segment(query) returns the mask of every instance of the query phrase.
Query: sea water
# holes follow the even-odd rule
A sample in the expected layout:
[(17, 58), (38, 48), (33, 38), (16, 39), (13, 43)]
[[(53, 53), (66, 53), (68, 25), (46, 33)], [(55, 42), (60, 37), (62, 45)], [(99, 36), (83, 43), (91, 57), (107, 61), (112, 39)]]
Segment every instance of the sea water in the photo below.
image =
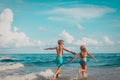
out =
[[(39, 78), (43, 77), (44, 78), (51, 79), (55, 71), (57, 66), (56, 65), (56, 56), (55, 52), (54, 54), (46, 54), (42, 53), (44, 54), (0, 54), (0, 80), (30, 80)], [(87, 60), (87, 64), (90, 69), (97, 68), (99, 70), (101, 68), (120, 68), (120, 53), (103, 53), (105, 54), (101, 53), (102, 54), (95, 53), (97, 54), (93, 54), (97, 59), (98, 61), (96, 62), (92, 59), (90, 57), (86, 57), (88, 58)], [(75, 56), (71, 55), (72, 54), (65, 54), (63, 55), (64, 61), (64, 66), (63, 64), (64, 71), (62, 72), (64, 72), (71, 71), (69, 70), (76, 68), (74, 69), (80, 68), (80, 66), (79, 62), (80, 58), (77, 59), (71, 63), (68, 61)], [(67, 73), (67, 75), (72, 75), (68, 73)]]

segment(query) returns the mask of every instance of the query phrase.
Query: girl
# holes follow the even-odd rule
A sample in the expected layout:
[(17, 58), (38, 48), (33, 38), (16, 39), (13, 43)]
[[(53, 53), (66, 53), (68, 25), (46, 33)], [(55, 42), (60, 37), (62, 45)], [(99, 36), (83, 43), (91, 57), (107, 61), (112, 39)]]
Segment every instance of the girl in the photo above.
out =
[(80, 48), (81, 52), (80, 52), (74, 57), (69, 61), (71, 62), (78, 58), (79, 56), (80, 58), (80, 62), (79, 62), (82, 68), (83, 69), (78, 69), (78, 75), (79, 75), (81, 71), (82, 73), (82, 77), (84, 78), (85, 77), (85, 73), (87, 70), (87, 56), (89, 56), (96, 61), (97, 61), (94, 56), (89, 53), (86, 48), (85, 45), (82, 45)]

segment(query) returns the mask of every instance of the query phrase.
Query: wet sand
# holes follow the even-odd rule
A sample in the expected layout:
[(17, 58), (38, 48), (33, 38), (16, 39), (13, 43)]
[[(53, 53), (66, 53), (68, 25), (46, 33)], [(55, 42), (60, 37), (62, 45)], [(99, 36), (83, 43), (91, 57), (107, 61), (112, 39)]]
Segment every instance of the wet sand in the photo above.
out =
[[(58, 78), (54, 80), (120, 80), (120, 74), (119, 76), (120, 72), (120, 68), (89, 68), (86, 74), (86, 78), (83, 79), (80, 74), (78, 77), (77, 70), (79, 69), (73, 68), (63, 67), (60, 74)], [(5, 76), (2, 76), (1, 74), (0, 79), (1, 80), (53, 80), (53, 75), (55, 72), (56, 68), (49, 68), (48, 70), (44, 70), (40, 71), (27, 74), (9, 74)]]
[[(120, 80), (120, 74), (119, 76), (120, 72), (120, 68), (94, 68), (88, 69), (87, 75), (86, 78), (83, 78), (79, 75), (78, 77), (77, 73), (77, 69), (69, 68), (63, 68), (59, 76), (60, 77), (54, 80), (56, 80)], [(35, 80), (53, 80), (52, 78), (48, 79), (50, 78), (39, 78), (37, 79), (32, 79)], [(54, 73), (56, 71), (52, 69)]]

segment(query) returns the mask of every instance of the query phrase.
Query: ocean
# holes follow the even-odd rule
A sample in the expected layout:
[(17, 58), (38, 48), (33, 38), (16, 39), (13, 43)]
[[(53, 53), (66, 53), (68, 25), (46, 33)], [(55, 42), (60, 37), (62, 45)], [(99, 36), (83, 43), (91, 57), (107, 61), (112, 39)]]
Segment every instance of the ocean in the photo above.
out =
[[(56, 54), (49, 54), (51, 53), (46, 54), (42, 53), (44, 54), (0, 54), (0, 80), (32, 80), (43, 77), (44, 78), (50, 79), (53, 75), (57, 67), (55, 62), (56, 58)], [(87, 61), (88, 69), (88, 74), (92, 75), (97, 74), (100, 74), (100, 70), (102, 69), (106, 70), (107, 69), (120, 69), (120, 53), (105, 53), (107, 54), (99, 53), (95, 53), (97, 54), (93, 54), (97, 59), (98, 61), (96, 62), (92, 59), (90, 57), (86, 57), (88, 58)], [(73, 69), (77, 69), (80, 68), (79, 59), (79, 58), (71, 63), (70, 64), (69, 60), (74, 57), (73, 56), (72, 54), (65, 54), (63, 55), (64, 61), (64, 65), (62, 67), (64, 71), (61, 72), (67, 72), (66, 76), (71, 75), (68, 71), (71, 71), (77, 74), (77, 72)], [(98, 73), (95, 71), (98, 71), (99, 69), (99, 72)], [(90, 71), (93, 70), (94, 72)], [(104, 73), (103, 71), (102, 73)]]

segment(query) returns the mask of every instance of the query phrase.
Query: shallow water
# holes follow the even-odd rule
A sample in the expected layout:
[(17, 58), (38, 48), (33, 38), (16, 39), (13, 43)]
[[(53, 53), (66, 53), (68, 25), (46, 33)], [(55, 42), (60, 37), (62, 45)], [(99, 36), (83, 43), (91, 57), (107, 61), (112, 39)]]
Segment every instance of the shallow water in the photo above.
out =
[[(54, 54), (5, 54), (0, 54), (0, 80), (32, 80), (34, 79), (39, 80), (52, 79), (53, 75), (54, 74), (56, 69), (56, 65), (55, 61), (56, 55)], [(115, 53), (113, 54), (94, 54), (94, 55), (98, 60), (98, 62), (94, 62), (93, 60), (88, 57), (88, 68), (87, 77), (89, 77), (85, 79), (89, 80), (113, 80), (113, 78), (111, 77), (117, 77), (114, 80), (119, 80), (120, 78), (118, 74), (120, 74), (120, 64), (119, 59), (120, 61), (120, 55)], [(79, 77), (81, 78), (80, 74), (78, 77), (77, 73), (77, 69), (80, 68), (79, 61), (79, 59), (75, 60), (73, 63), (69, 63), (69, 60), (74, 56), (72, 55), (67, 54), (63, 56), (64, 60), (64, 64), (62, 68), (61, 73), (59, 77), (60, 80), (73, 80)]]
[[(56, 68), (49, 68), (47, 69), (35, 72), (27, 73), (22, 72), (24, 73), (15, 72), (17, 71), (15, 70), (10, 70), (2, 71), (0, 78), (0, 80), (52, 80), (53, 76), (53, 75), (55, 72)], [(89, 68), (86, 74), (87, 74), (86, 78), (87, 76), (86, 80), (119, 80), (120, 78), (119, 73), (120, 75), (120, 68)], [(81, 75), (78, 75), (77, 72), (78, 69), (76, 68), (67, 67), (63, 67), (60, 74), (58, 79), (56, 80), (74, 80), (78, 79), (77, 80), (82, 78)]]

